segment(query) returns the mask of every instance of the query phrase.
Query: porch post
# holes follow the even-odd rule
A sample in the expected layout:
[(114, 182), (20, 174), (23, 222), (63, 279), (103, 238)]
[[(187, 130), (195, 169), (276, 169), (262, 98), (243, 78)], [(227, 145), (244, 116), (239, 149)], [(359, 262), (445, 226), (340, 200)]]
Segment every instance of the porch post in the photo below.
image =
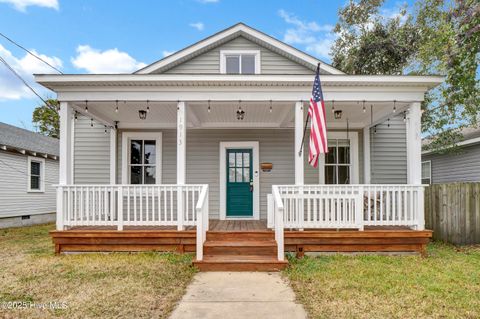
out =
[(305, 147), (303, 147), (301, 155), (299, 153), (301, 146), (303, 135), (304, 127), (304, 119), (303, 102), (300, 101), (295, 103), (295, 141), (294, 145), (295, 149), (294, 148), (295, 164), (295, 185), (304, 185), (304, 157)]
[(371, 174), (370, 153), (370, 126), (366, 126), (363, 130), (363, 141), (364, 173), (364, 184), (370, 184), (371, 182)]
[[(186, 179), (186, 109), (185, 102), (181, 102), (179, 101), (177, 105), (177, 185), (185, 185)], [(178, 230), (183, 230), (184, 211), (183, 198), (183, 187), (179, 186), (177, 194), (177, 208)]]
[[(60, 121), (60, 140), (59, 144), (60, 148), (59, 152), (60, 156), (59, 161), (59, 182), (60, 186), (72, 184), (72, 173), (71, 169), (72, 157), (72, 148), (71, 146), (73, 142), (72, 137), (72, 124), (73, 120), (72, 113), (72, 109), (67, 102), (60, 102), (60, 109), (59, 113)], [(61, 186), (57, 191), (57, 211), (56, 222), (57, 230), (64, 230), (63, 192)]]
[(117, 156), (116, 157), (117, 151), (117, 131), (115, 128), (111, 128), (110, 131), (110, 184), (112, 185), (117, 184), (116, 178)]
[(407, 184), (414, 184), (418, 185), (421, 184), (421, 110), (419, 102), (415, 102), (410, 105), (406, 123), (407, 147)]

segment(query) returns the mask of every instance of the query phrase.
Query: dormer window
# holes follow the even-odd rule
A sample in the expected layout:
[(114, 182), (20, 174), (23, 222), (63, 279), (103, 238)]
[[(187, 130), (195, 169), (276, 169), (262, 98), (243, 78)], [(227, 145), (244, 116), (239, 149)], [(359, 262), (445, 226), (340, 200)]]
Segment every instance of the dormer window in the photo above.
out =
[(260, 50), (221, 50), (220, 53), (220, 70), (222, 74), (260, 74)]

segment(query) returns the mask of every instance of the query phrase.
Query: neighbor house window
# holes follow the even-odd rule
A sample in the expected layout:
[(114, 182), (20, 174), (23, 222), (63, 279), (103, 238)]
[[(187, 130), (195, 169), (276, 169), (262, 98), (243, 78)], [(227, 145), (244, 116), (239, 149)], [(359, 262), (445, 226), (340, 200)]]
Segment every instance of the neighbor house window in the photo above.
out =
[(122, 183), (137, 184), (161, 184), (161, 133), (147, 133), (124, 132), (122, 136), (123, 141), (122, 145), (124, 162), (122, 164), (122, 176), (125, 176), (125, 179), (122, 178)]
[(431, 184), (431, 161), (423, 161), (422, 164), (422, 173), (421, 171), (422, 184)]
[(220, 54), (220, 65), (221, 73), (226, 74), (256, 74), (260, 73), (260, 51), (254, 50), (242, 50), (238, 51), (228, 50), (222, 50)]
[(350, 184), (350, 168), (351, 164), (350, 153), (350, 143), (348, 139), (328, 139), (328, 152), (325, 156), (325, 184)]
[(28, 192), (44, 192), (44, 180), (45, 160), (33, 157), (28, 157)]

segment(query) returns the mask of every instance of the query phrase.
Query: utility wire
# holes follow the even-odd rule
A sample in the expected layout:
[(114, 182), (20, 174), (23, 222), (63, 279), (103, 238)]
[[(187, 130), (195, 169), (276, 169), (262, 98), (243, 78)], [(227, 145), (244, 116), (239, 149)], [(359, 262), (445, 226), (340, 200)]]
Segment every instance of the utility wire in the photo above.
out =
[(24, 47), (13, 40), (2, 33), (0, 31), (0, 36), (1, 36), (13, 44), (25, 51), (29, 54), (36, 58), (47, 65), (55, 70), (61, 74), (63, 74), (60, 70), (49, 63), (40, 57)]
[(2, 62), (18, 79), (23, 82), (23, 84), (29, 88), (44, 104), (53, 109), (56, 110), (56, 108), (39, 95), (33, 88), (33, 87), (28, 84), (14, 69), (10, 66), (6, 60), (4, 60), (0, 55), (0, 62)]
[[(0, 163), (2, 163), (6, 166), (22, 174), (27, 176), (28, 179), (28, 172), (20, 170), (12, 166), (0, 159)], [(40, 175), (38, 180), (54, 184), (58, 184), (58, 181), (51, 181), (46, 179), (42, 179)]]

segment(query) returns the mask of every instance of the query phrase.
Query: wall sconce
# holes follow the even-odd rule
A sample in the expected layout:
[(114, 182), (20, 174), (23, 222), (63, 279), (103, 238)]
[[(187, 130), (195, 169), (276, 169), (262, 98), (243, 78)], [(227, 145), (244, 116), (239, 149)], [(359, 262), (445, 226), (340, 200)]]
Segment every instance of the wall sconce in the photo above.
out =
[(334, 118), (337, 120), (341, 119), (342, 115), (342, 110), (335, 110), (334, 113)]
[(241, 102), (239, 99), (239, 103), (238, 110), (237, 109), (236, 114), (237, 120), (243, 120), (245, 116), (245, 112), (241, 107)]
[(143, 110), (139, 110), (138, 113), (139, 113), (139, 117), (141, 120), (145, 120), (147, 116), (147, 111)]
[(273, 164), (269, 162), (265, 162), (260, 164), (261, 170), (264, 172), (270, 172), (272, 170), (273, 166)]

